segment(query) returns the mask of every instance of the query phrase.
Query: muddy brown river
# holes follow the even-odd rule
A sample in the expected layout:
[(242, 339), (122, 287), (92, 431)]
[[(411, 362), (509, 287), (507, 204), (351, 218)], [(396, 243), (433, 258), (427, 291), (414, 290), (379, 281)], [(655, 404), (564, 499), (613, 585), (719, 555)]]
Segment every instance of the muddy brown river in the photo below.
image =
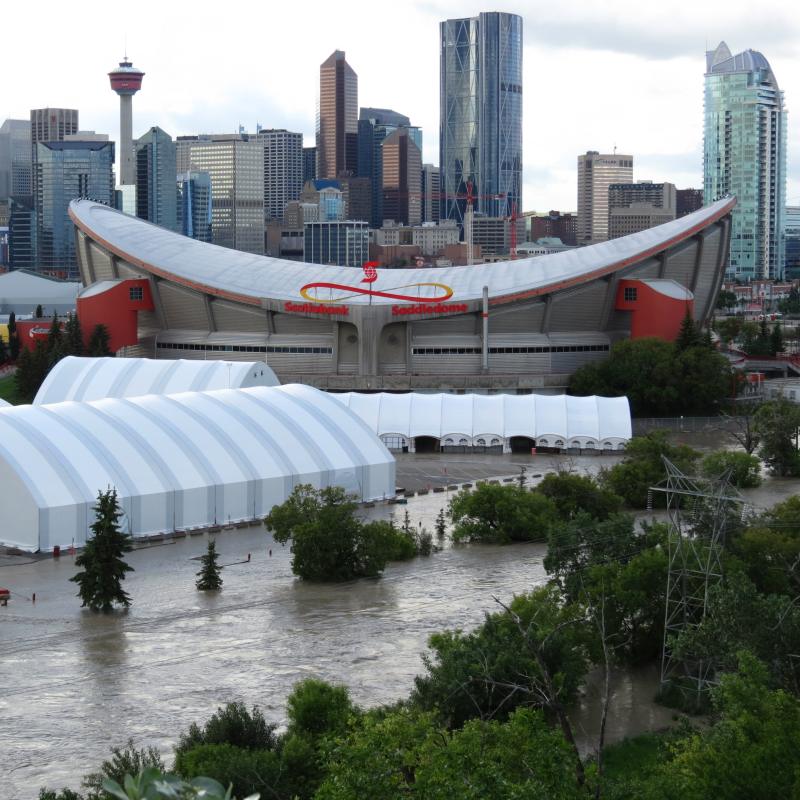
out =
[[(449, 627), (471, 628), (496, 607), (493, 595), (506, 600), (545, 581), (543, 544), (448, 547), (430, 557), (388, 566), (382, 578), (339, 585), (306, 585), (291, 574), (289, 548), (276, 545), (262, 527), (223, 532), (217, 536), (225, 588), (215, 597), (195, 591), (196, 558), (207, 546), (203, 535), (134, 551), (128, 558), (135, 570), (125, 582), (133, 604), (129, 611), (103, 617), (80, 609), (70, 577), (76, 572), (72, 556), (0, 566), (0, 584), (15, 592), (7, 608), (0, 607), (0, 799), (35, 800), (40, 786), (78, 788), (82, 775), (98, 766), (112, 746), (133, 737), (137, 746), (156, 745), (170, 762), (172, 745), (190, 722), (205, 720), (218, 705), (235, 700), (261, 706), (270, 720), (284, 720), (286, 698), (296, 680), (311, 676), (347, 685), (355, 701), (368, 706), (399, 699), (410, 692), (430, 633)], [(669, 724), (671, 713), (651, 704), (657, 677), (654, 670), (616, 676), (614, 709), (608, 727), (609, 740)], [(400, 520), (407, 507), (413, 524), (420, 522), (432, 530), (435, 516), (449, 496), (443, 493), (412, 498), (406, 506), (380, 506), (365, 513)], [(584, 752), (594, 749), (598, 706), (591, 685), (574, 716)]]

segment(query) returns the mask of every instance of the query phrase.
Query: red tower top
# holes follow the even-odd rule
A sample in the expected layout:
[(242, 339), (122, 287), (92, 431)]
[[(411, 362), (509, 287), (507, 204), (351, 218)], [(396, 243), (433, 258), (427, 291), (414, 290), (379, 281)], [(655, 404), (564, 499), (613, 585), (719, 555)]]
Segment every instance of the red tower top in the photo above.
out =
[(132, 63), (126, 58), (119, 64), (119, 68), (109, 73), (111, 87), (118, 95), (134, 95), (141, 87), (143, 78), (145, 73), (133, 67)]

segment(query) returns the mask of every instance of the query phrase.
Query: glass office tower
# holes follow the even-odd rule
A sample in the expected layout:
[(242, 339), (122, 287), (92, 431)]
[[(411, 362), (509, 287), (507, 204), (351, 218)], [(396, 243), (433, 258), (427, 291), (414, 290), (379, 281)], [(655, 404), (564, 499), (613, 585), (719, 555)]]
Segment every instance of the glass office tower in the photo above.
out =
[(474, 211), (492, 216), (510, 216), (514, 208), (521, 214), (522, 130), (522, 17), (513, 14), (490, 12), (471, 18), (448, 20), (440, 23), (440, 167), (443, 217), (463, 222), (468, 184), (472, 184)]
[(68, 215), (69, 201), (78, 198), (87, 198), (113, 207), (114, 199), (114, 142), (100, 140), (84, 141), (62, 141), (38, 142), (35, 169), (36, 199), (36, 252), (37, 268), (54, 271), (73, 278), (78, 276), (74, 226)]
[(782, 94), (767, 59), (759, 52), (747, 50), (734, 56), (723, 41), (716, 49), (706, 53), (704, 156), (704, 201), (706, 205), (725, 195), (735, 195), (738, 203), (732, 214), (732, 232), (726, 278), (744, 280), (782, 277), (784, 266), (784, 225), (786, 178), (786, 116)]
[(177, 171), (176, 158), (176, 146), (170, 135), (156, 125), (135, 142), (136, 194), (136, 216), (174, 231), (179, 231), (175, 185)]

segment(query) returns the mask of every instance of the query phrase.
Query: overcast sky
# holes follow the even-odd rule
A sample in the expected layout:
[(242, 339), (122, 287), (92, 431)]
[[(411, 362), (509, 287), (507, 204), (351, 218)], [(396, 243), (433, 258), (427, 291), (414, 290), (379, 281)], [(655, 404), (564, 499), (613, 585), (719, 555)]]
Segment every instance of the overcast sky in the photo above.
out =
[[(493, 10), (520, 13), (524, 19), (524, 210), (574, 209), (576, 204), (576, 157), (589, 149), (633, 153), (635, 179), (670, 180), (680, 187), (702, 187), (702, 119), (704, 52), (724, 39), (735, 53), (747, 48), (759, 49), (770, 61), (791, 112), (800, 107), (800, 17), (795, 0), (756, 4), (749, 0), (703, 0), (651, 3), (638, 0), (528, 0), (497, 6), (478, 2), (438, 0), (391, 3), (309, 0), (282, 3), (210, 0), (139, 0), (135, 3), (80, 4), (40, 0), (34, 3), (4, 3), (0, 28), (0, 117), (28, 118), (30, 108), (52, 106), (79, 108), (81, 128), (118, 136), (118, 102), (106, 78), (126, 50), (134, 65), (146, 72), (142, 91), (134, 98), (134, 137), (156, 124), (174, 136), (202, 132), (235, 132), (240, 124), (252, 132), (256, 125), (302, 131), (307, 145), (313, 145), (319, 64), (335, 49), (342, 49), (359, 77), (359, 105), (394, 108), (423, 128), (425, 162), (438, 163), (438, 21)], [(800, 122), (790, 113), (787, 202), (800, 206)]]

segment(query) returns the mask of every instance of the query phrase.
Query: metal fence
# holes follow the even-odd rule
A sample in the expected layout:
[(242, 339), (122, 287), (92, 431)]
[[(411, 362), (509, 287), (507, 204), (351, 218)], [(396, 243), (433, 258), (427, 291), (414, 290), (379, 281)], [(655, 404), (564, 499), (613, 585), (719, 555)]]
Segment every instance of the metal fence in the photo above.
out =
[(632, 423), (634, 435), (638, 435), (654, 430), (662, 429), (674, 431), (699, 432), (727, 431), (740, 429), (742, 425), (742, 418), (718, 416), (714, 417), (708, 416), (687, 416), (685, 417), (661, 418), (633, 418)]

